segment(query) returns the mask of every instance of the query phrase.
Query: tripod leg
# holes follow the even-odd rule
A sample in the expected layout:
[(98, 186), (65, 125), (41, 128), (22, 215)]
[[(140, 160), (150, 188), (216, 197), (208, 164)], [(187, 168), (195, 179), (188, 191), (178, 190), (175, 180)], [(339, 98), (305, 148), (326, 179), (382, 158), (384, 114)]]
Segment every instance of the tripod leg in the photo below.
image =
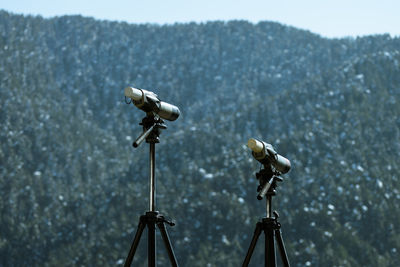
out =
[(130, 267), (134, 256), (137, 248), (140, 241), (140, 239), (146, 224), (142, 221), (142, 217), (139, 222), (138, 228), (135, 235), (133, 242), (128, 255), (125, 262), (124, 267)]
[(265, 229), (264, 228), (265, 238), (265, 266), (268, 267), (276, 267), (275, 247), (274, 240), (274, 230), (269, 228)]
[(156, 246), (155, 223), (152, 222), (147, 224), (148, 228), (148, 266), (151, 267), (155, 267), (156, 265)]
[(256, 228), (254, 232), (252, 240), (247, 253), (244, 261), (242, 265), (242, 267), (247, 267), (249, 263), (255, 247), (257, 243), (257, 241), (260, 235), (262, 230), (261, 223), (257, 223), (256, 226)]
[(276, 239), (278, 244), (279, 250), (284, 267), (290, 267), (289, 260), (288, 262), (288, 257), (286, 251), (282, 237), (280, 229), (276, 229), (275, 231)]
[(168, 233), (163, 222), (158, 222), (157, 225), (160, 230), (164, 244), (167, 250), (168, 255), (172, 266), (175, 267), (177, 267), (178, 266), (176, 258), (173, 250), (171, 244)]

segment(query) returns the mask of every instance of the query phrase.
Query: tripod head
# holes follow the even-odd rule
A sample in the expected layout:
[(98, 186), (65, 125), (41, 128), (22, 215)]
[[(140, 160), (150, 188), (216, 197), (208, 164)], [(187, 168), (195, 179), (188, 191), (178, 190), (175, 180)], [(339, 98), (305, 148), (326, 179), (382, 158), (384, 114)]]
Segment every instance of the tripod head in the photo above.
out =
[(281, 173), (275, 170), (272, 170), (271, 166), (267, 165), (264, 165), (264, 169), (261, 169), (260, 171), (256, 173), (256, 177), (259, 182), (259, 186), (257, 188), (258, 196), (257, 194), (257, 199), (259, 200), (263, 199), (266, 195), (268, 196), (272, 196), (276, 195), (276, 189), (278, 185), (277, 183), (283, 181), (283, 178), (281, 177)]
[(146, 117), (143, 118), (141, 123), (138, 124), (143, 126), (143, 133), (132, 143), (133, 147), (138, 147), (145, 139), (147, 143), (159, 143), (160, 141), (159, 137), (161, 133), (161, 130), (166, 129), (167, 127), (164, 123), (164, 122), (160, 117), (150, 113), (147, 113)]

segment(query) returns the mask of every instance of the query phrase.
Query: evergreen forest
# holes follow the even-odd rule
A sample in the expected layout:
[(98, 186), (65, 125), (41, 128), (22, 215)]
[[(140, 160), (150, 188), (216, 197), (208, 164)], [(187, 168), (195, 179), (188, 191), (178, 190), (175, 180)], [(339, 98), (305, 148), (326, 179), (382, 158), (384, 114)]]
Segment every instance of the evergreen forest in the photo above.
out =
[[(132, 142), (142, 133), (141, 120), (146, 114), (134, 106), (125, 104), (124, 87), (131, 86), (154, 91), (162, 100), (180, 107), (181, 115), (176, 121), (167, 121), (156, 148), (157, 209), (177, 224), (173, 227), (166, 226), (180, 266), (241, 266), (258, 220), (265, 216), (265, 201), (257, 201), (257, 180), (255, 174), (262, 166), (255, 160), (246, 144), (249, 138), (257, 138), (273, 145), (279, 153), (291, 161), (292, 168), (283, 178), (273, 199), (273, 209), (279, 211), (283, 237), (291, 266), (400, 266), (400, 38), (384, 35), (327, 39), (311, 32), (273, 22), (221, 21), (164, 25), (102, 21), (80, 16), (65, 16), (46, 19), (39, 16), (23, 16), (0, 9), (0, 266), (123, 266), (141, 215), (149, 209), (149, 155), (148, 143), (133, 149)], [(147, 266), (147, 235), (144, 233), (132, 266)], [(264, 266), (264, 238), (262, 234), (249, 266)], [(169, 261), (159, 233), (157, 233), (157, 266), (169, 266)]]

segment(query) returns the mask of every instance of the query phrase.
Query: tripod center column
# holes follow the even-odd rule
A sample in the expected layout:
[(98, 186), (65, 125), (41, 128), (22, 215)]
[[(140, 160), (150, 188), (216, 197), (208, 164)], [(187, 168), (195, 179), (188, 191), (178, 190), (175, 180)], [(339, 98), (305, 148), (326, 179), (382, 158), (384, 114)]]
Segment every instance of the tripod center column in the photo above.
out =
[(156, 143), (152, 142), (150, 144), (150, 195), (149, 204), (150, 202), (149, 210), (151, 211), (155, 211), (155, 186), (156, 188), (155, 181), (155, 144)]
[(265, 217), (269, 218), (272, 218), (272, 197), (271, 195), (267, 195), (266, 202), (266, 214), (267, 216)]

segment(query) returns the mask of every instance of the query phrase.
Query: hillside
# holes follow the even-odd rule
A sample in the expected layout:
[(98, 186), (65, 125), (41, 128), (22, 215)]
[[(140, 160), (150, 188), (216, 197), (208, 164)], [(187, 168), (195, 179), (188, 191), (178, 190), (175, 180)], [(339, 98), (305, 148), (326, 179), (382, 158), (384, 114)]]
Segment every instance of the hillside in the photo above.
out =
[[(274, 145), (278, 152), (291, 160), (292, 168), (279, 188), (273, 205), (278, 211), (291, 266), (400, 266), (400, 187), (398, 166), (400, 151), (400, 39), (385, 35), (369, 36), (353, 39), (326, 39), (309, 32), (271, 22), (253, 24), (243, 21), (178, 24), (165, 26), (146, 24), (138, 25), (96, 20), (79, 16), (66, 16), (49, 19), (11, 14), (0, 9), (0, 266), (113, 266), (122, 264), (128, 252), (140, 216), (148, 207), (148, 144), (133, 149), (131, 143), (142, 131), (139, 123), (145, 113), (124, 102), (123, 89), (129, 85), (155, 91), (162, 100), (178, 105), (182, 113), (176, 122), (167, 122), (168, 128), (161, 135), (161, 143), (157, 145), (157, 209), (176, 221), (177, 225), (168, 229), (180, 266), (241, 266), (257, 221), (265, 212), (265, 203), (256, 199), (257, 182), (254, 174), (260, 167), (245, 145), (250, 137), (260, 138)], [(146, 267), (146, 239), (144, 237), (133, 265)], [(259, 266), (264, 263), (263, 243), (261, 238), (250, 265)], [(157, 253), (159, 266), (167, 266), (168, 259), (160, 239)]]

